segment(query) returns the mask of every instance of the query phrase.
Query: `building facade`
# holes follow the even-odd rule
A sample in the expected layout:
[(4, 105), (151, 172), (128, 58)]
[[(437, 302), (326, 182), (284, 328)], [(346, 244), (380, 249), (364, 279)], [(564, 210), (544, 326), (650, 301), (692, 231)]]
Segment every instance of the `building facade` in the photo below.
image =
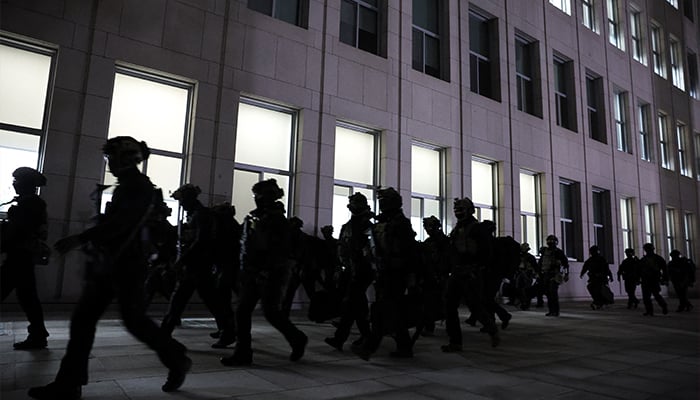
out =
[[(360, 190), (371, 199), (379, 186), (393, 186), (400, 192), (419, 239), (423, 239), (421, 217), (439, 216), (448, 232), (453, 222), (452, 199), (468, 195), (475, 201), (478, 218), (495, 220), (500, 234), (528, 242), (535, 253), (548, 234), (556, 234), (572, 265), (572, 279), (561, 287), (562, 297), (587, 298), (585, 283), (577, 277), (590, 245), (598, 244), (615, 271), (629, 246), (641, 253), (642, 243), (652, 242), (664, 257), (674, 248), (693, 258), (700, 254), (696, 238), (700, 191), (700, 117), (697, 57), (700, 41), (698, 4), (687, 0), (160, 0), (3, 0), (0, 13), (0, 202), (12, 197), (10, 172), (19, 165), (37, 166), (50, 182), (41, 192), (49, 207), (51, 241), (85, 228), (97, 210), (90, 197), (96, 183), (111, 183), (99, 149), (108, 137), (130, 135), (147, 142), (154, 152), (143, 168), (166, 195), (187, 181), (202, 187), (205, 203), (234, 202), (240, 219), (253, 206), (250, 188), (258, 180), (274, 177), (285, 190), (288, 214), (302, 218), (306, 232), (316, 235), (323, 224), (338, 227), (348, 219), (347, 196)], [(76, 252), (37, 269), (41, 296), (47, 301), (72, 302), (80, 291), (81, 255)]]

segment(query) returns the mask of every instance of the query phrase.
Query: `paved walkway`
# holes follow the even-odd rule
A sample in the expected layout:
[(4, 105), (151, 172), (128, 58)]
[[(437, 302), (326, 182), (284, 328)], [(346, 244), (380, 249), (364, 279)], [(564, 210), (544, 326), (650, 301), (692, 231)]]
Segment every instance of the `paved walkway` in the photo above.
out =
[[(514, 317), (508, 329), (502, 332), (502, 345), (494, 349), (490, 347), (488, 337), (474, 328), (464, 325), (465, 351), (458, 354), (441, 353), (438, 347), (446, 342), (444, 327), (438, 327), (436, 337), (422, 338), (417, 342), (414, 359), (394, 359), (387, 356), (393, 348), (393, 340), (385, 340), (376, 356), (368, 362), (358, 359), (347, 349), (342, 353), (330, 348), (322, 340), (333, 332), (330, 324), (312, 324), (301, 313), (293, 318), (310, 339), (306, 354), (298, 364), (288, 361), (289, 349), (282, 337), (259, 316), (254, 319), (254, 365), (246, 368), (226, 368), (217, 359), (232, 352), (209, 348), (213, 321), (207, 318), (188, 318), (175, 334), (189, 349), (195, 364), (180, 392), (168, 394), (159, 391), (167, 373), (153, 353), (130, 336), (111, 311), (100, 324), (90, 363), (90, 383), (83, 390), (83, 399), (117, 400), (130, 399), (326, 399), (352, 398), (373, 399), (664, 399), (700, 399), (700, 344), (699, 303), (694, 312), (643, 317), (640, 310), (626, 310), (621, 304), (599, 311), (590, 310), (587, 303), (564, 303), (562, 317), (546, 318), (543, 311), (513, 311)], [(56, 372), (68, 338), (67, 312), (49, 312), (49, 349), (31, 352), (12, 351), (12, 342), (24, 340), (26, 323), (20, 313), (5, 311), (0, 316), (0, 400), (26, 399), (26, 388), (50, 382)]]

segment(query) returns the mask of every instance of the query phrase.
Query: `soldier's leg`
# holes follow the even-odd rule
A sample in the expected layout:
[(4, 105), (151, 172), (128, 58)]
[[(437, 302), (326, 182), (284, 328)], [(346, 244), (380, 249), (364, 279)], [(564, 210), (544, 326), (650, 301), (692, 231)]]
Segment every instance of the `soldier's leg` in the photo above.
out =
[(465, 276), (458, 276), (457, 274), (453, 274), (448, 280), (446, 293), (445, 296), (445, 304), (446, 332), (448, 336), (450, 345), (456, 349), (462, 346), (462, 335), (461, 326), (459, 318), (459, 308), (462, 298), (465, 294)]
[(161, 324), (161, 328), (165, 332), (170, 335), (181, 318), (186, 306), (195, 290), (195, 278), (193, 274), (185, 272), (177, 283), (170, 299), (169, 306)]
[(641, 287), (642, 289), (642, 295), (643, 303), (645, 308), (645, 312), (644, 315), (649, 315), (649, 316), (653, 315), (653, 304), (651, 298), (652, 294), (651, 289), (648, 284), (642, 283)]
[(215, 348), (222, 348), (227, 346), (234, 342), (235, 338), (235, 326), (234, 313), (231, 306), (230, 290), (228, 298), (226, 298), (222, 291), (217, 286), (213, 275), (209, 274), (202, 274), (197, 277), (196, 282), (197, 291), (200, 297), (215, 319), (217, 328), (221, 333), (218, 341), (212, 345)]
[(290, 320), (286, 311), (282, 310), (282, 303), (285, 293), (285, 277), (274, 277), (277, 279), (266, 279), (262, 290), (261, 301), (264, 314), (267, 321), (283, 335), (293, 349), (293, 357), (296, 350), (305, 346), (308, 339), (305, 334), (296, 327)]
[(652, 292), (653, 297), (662, 309), (662, 314), (667, 314), (668, 312), (668, 307), (666, 302), (660, 292), (660, 287), (656, 287)]
[(33, 262), (29, 253), (26, 259), (22, 260), (21, 264), (17, 263), (19, 267), (16, 288), (17, 297), (20, 305), (26, 315), (29, 322), (28, 331), (29, 335), (29, 339), (36, 340), (45, 342), (45, 338), (49, 336), (48, 332), (45, 327), (42, 307), (38, 296)]
[(12, 259), (10, 259), (10, 255), (8, 253), (8, 257), (2, 265), (0, 265), (0, 301), (4, 301), (15, 288), (16, 286), (16, 271), (17, 269)]

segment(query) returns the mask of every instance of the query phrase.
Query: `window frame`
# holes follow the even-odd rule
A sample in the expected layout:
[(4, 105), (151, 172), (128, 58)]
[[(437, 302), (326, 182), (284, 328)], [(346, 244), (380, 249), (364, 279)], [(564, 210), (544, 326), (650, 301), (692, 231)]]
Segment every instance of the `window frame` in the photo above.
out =
[(656, 247), (657, 224), (656, 221), (656, 204), (646, 204), (644, 208), (644, 221), (645, 243), (650, 243)]
[(599, 32), (597, 24), (597, 19), (595, 13), (595, 0), (581, 0), (582, 12), (582, 24), (591, 31), (595, 33)]
[[(417, 231), (414, 224), (414, 230), (417, 234), (417, 240), (424, 240), (427, 236), (423, 227), (422, 222), (424, 218), (431, 217), (425, 213), (425, 201), (430, 200), (439, 202), (439, 215), (435, 215), (445, 227), (446, 204), (445, 197), (445, 189), (446, 185), (445, 178), (445, 172), (446, 168), (445, 159), (445, 149), (425, 143), (419, 142), (412, 142), (412, 147), (418, 147), (429, 150), (434, 151), (438, 153), (439, 166), (438, 175), (438, 195), (418, 192), (411, 185), (411, 217), (413, 218), (415, 214), (419, 214), (419, 228)], [(415, 200), (419, 201), (420, 207), (419, 213), (412, 207)], [(413, 158), (411, 163), (413, 167)], [(412, 176), (414, 171), (412, 169)]]
[[(498, 228), (499, 222), (499, 214), (498, 216), (500, 202), (499, 201), (499, 189), (498, 170), (499, 166), (497, 161), (491, 160), (483, 157), (473, 156), (471, 160), (472, 166), (472, 199), (475, 209), (475, 216), (479, 221), (483, 221), (483, 214), (482, 209), (488, 209), (493, 216), (492, 220)], [(491, 171), (491, 179), (492, 185), (491, 190), (492, 204), (481, 203), (476, 201), (474, 194), (475, 193), (474, 186), (475, 182), (474, 177), (474, 169), (473, 167), (474, 163), (479, 163), (488, 165)]]
[[(559, 220), (561, 232), (560, 244), (562, 249), (566, 254), (567, 258), (581, 261), (583, 254), (581, 244), (582, 229), (580, 212), (581, 192), (580, 183), (563, 178), (559, 178), (560, 204), (560, 213)], [(564, 215), (564, 206), (565, 196), (561, 193), (568, 190), (570, 203), (565, 207), (573, 214), (569, 215)]]
[(651, 162), (654, 160), (652, 148), (653, 150), (650, 126), (651, 105), (647, 103), (640, 103), (638, 105), (638, 120), (639, 134), (640, 158), (645, 161)]
[[(446, 11), (446, 5), (443, 0), (436, 0), (437, 12), (436, 19), (436, 24), (437, 32), (433, 32), (427, 28), (417, 25), (414, 18), (412, 20), (412, 42), (416, 33), (420, 34), (422, 46), (420, 58), (421, 64), (421, 68), (416, 68), (416, 63), (415, 54), (412, 54), (412, 68), (427, 75), (447, 81), (449, 81), (448, 66), (445, 62), (448, 49), (444, 42), (447, 40), (446, 27), (444, 26), (446, 22), (443, 15)], [(437, 71), (433, 74), (426, 69), (426, 54), (428, 53), (425, 37), (433, 38), (437, 43), (437, 63), (438, 61)], [(416, 46), (413, 43), (412, 49)]]
[(627, 99), (628, 93), (625, 91), (618, 89), (614, 89), (614, 121), (616, 134), (617, 150), (632, 154), (632, 149), (630, 143), (629, 131)]
[(561, 11), (568, 15), (571, 15), (571, 5), (570, 0), (549, 0), (549, 3)]
[(676, 238), (676, 210), (668, 206), (665, 210), (665, 217), (666, 239), (667, 253), (676, 248), (677, 243)]
[(650, 25), (651, 48), (652, 52), (652, 64), (654, 73), (666, 79), (666, 69), (663, 48), (663, 29), (657, 24), (652, 22)]
[(683, 229), (685, 250), (685, 254), (688, 259), (694, 259), (694, 238), (695, 234), (694, 229), (695, 225), (694, 220), (695, 222), (694, 214), (686, 211), (683, 215)]
[(659, 112), (657, 119), (658, 121), (657, 126), (659, 130), (659, 141), (661, 164), (662, 168), (674, 171), (674, 165), (673, 160), (671, 154), (670, 142), (668, 130), (668, 117), (665, 113)]
[[(517, 110), (536, 116), (540, 116), (539, 105), (535, 103), (536, 94), (538, 88), (535, 71), (539, 63), (535, 62), (535, 55), (537, 42), (529, 39), (521, 34), (515, 33), (515, 40), (516, 66), (515, 70), (516, 78), (516, 88)], [(524, 71), (519, 68), (518, 53), (520, 53), (523, 59), (522, 64), (528, 64), (531, 70), (529, 75)]]
[(246, 7), (251, 10), (255, 11), (273, 18), (299, 27), (304, 29), (308, 29), (308, 17), (309, 7), (308, 0), (298, 0), (296, 21), (292, 22), (282, 18), (280, 18), (278, 9), (277, 5), (290, 0), (270, 0), (271, 4), (271, 10), (269, 14), (256, 8), (251, 7), (251, 3), (255, 3), (260, 0), (248, 0), (246, 3)]
[(630, 29), (630, 37), (632, 42), (631, 46), (633, 59), (646, 66), (647, 65), (645, 44), (644, 35), (644, 29), (642, 23), (642, 12), (630, 7), (629, 19)]
[(620, 208), (621, 230), (623, 249), (634, 248), (635, 241), (634, 240), (634, 227), (633, 210), (634, 198), (626, 198), (624, 197), (620, 199)]
[[(354, 16), (355, 25), (353, 28), (355, 34), (354, 37), (354, 43), (349, 43), (343, 40), (342, 31), (339, 31), (339, 39), (340, 42), (375, 55), (381, 55), (382, 51), (381, 47), (381, 39), (383, 28), (382, 19), (383, 0), (377, 0), (377, 5), (375, 6), (369, 3), (365, 0), (341, 0), (340, 17), (340, 21), (342, 22), (343, 11), (342, 3), (352, 3), (354, 6), (355, 15)], [(375, 44), (375, 51), (373, 51), (360, 47), (360, 36), (361, 16), (361, 7), (374, 12), (376, 16), (376, 20), (375, 22), (377, 31), (374, 46)], [(339, 23), (339, 30), (341, 29), (342, 23)]]
[[(469, 30), (469, 39), (470, 91), (491, 99), (500, 102), (500, 67), (498, 63), (498, 50), (495, 44), (498, 38), (493, 36), (497, 35), (497, 18), (491, 16), (476, 10), (469, 8), (469, 24), (475, 23), (477, 19), (483, 26), (487, 36), (485, 41), (488, 47), (488, 54), (483, 54), (472, 48), (472, 44), (475, 38), (472, 38), (472, 26)], [(481, 84), (483, 74), (487, 75), (486, 81), (489, 87), (483, 88)], [(479, 37), (475, 42), (482, 42), (484, 38)], [(478, 32), (482, 32), (481, 28)]]
[[(526, 242), (530, 244), (531, 252), (534, 256), (540, 247), (541, 243), (541, 230), (542, 226), (541, 219), (541, 175), (531, 171), (521, 169), (519, 174), (520, 190), (521, 201), (520, 202), (521, 230), (521, 242)], [(524, 210), (522, 204), (523, 191), (522, 180), (522, 175), (527, 175), (532, 177), (534, 181), (534, 186), (532, 195), (534, 200), (535, 210), (534, 212)], [(528, 220), (534, 220), (535, 230), (534, 238), (529, 238), (527, 234), (528, 230)]]
[(587, 70), (586, 75), (586, 105), (588, 121), (588, 133), (590, 138), (603, 143), (607, 143), (605, 124), (605, 117), (603, 95), (603, 82), (601, 77)]
[(592, 221), (594, 244), (598, 246), (601, 254), (608, 260), (612, 260), (612, 238), (610, 226), (612, 226), (611, 217), (610, 191), (604, 188), (593, 187), (591, 193), (592, 204), (591, 202), (593, 216)]
[(575, 106), (575, 89), (573, 85), (574, 77), (571, 60), (559, 55), (555, 53), (553, 57), (554, 77), (555, 117), (556, 124), (561, 127), (575, 132), (577, 131)]
[(620, 5), (618, 0), (606, 0), (607, 2), (608, 37), (608, 42), (620, 50), (625, 52), (625, 40), (620, 10)]
[(677, 120), (676, 127), (677, 147), (679, 166), (681, 175), (683, 176), (693, 178), (693, 173), (692, 166), (690, 160), (687, 143), (687, 125)]
[(681, 48), (681, 44), (679, 40), (672, 36), (669, 36), (669, 56), (672, 80), (673, 86), (682, 91), (686, 90), (684, 71)]

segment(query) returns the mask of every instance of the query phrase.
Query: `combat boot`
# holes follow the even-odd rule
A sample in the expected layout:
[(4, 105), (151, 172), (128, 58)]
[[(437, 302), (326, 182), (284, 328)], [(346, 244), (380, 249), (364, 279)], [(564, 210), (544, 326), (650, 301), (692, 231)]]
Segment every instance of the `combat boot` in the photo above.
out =
[(27, 339), (21, 342), (14, 343), (13, 347), (16, 350), (34, 350), (43, 349), (47, 347), (47, 340), (45, 337), (39, 338), (29, 335)]
[(186, 375), (191, 368), (192, 364), (192, 360), (188, 357), (184, 355), (184, 359), (176, 366), (170, 369), (167, 378), (166, 382), (163, 384), (162, 389), (163, 392), (171, 392), (176, 390), (180, 388), (184, 382)]
[(82, 389), (81, 385), (75, 386), (70, 386), (62, 385), (56, 382), (52, 382), (44, 386), (30, 388), (28, 391), (28, 396), (38, 400), (77, 400), (81, 399)]

